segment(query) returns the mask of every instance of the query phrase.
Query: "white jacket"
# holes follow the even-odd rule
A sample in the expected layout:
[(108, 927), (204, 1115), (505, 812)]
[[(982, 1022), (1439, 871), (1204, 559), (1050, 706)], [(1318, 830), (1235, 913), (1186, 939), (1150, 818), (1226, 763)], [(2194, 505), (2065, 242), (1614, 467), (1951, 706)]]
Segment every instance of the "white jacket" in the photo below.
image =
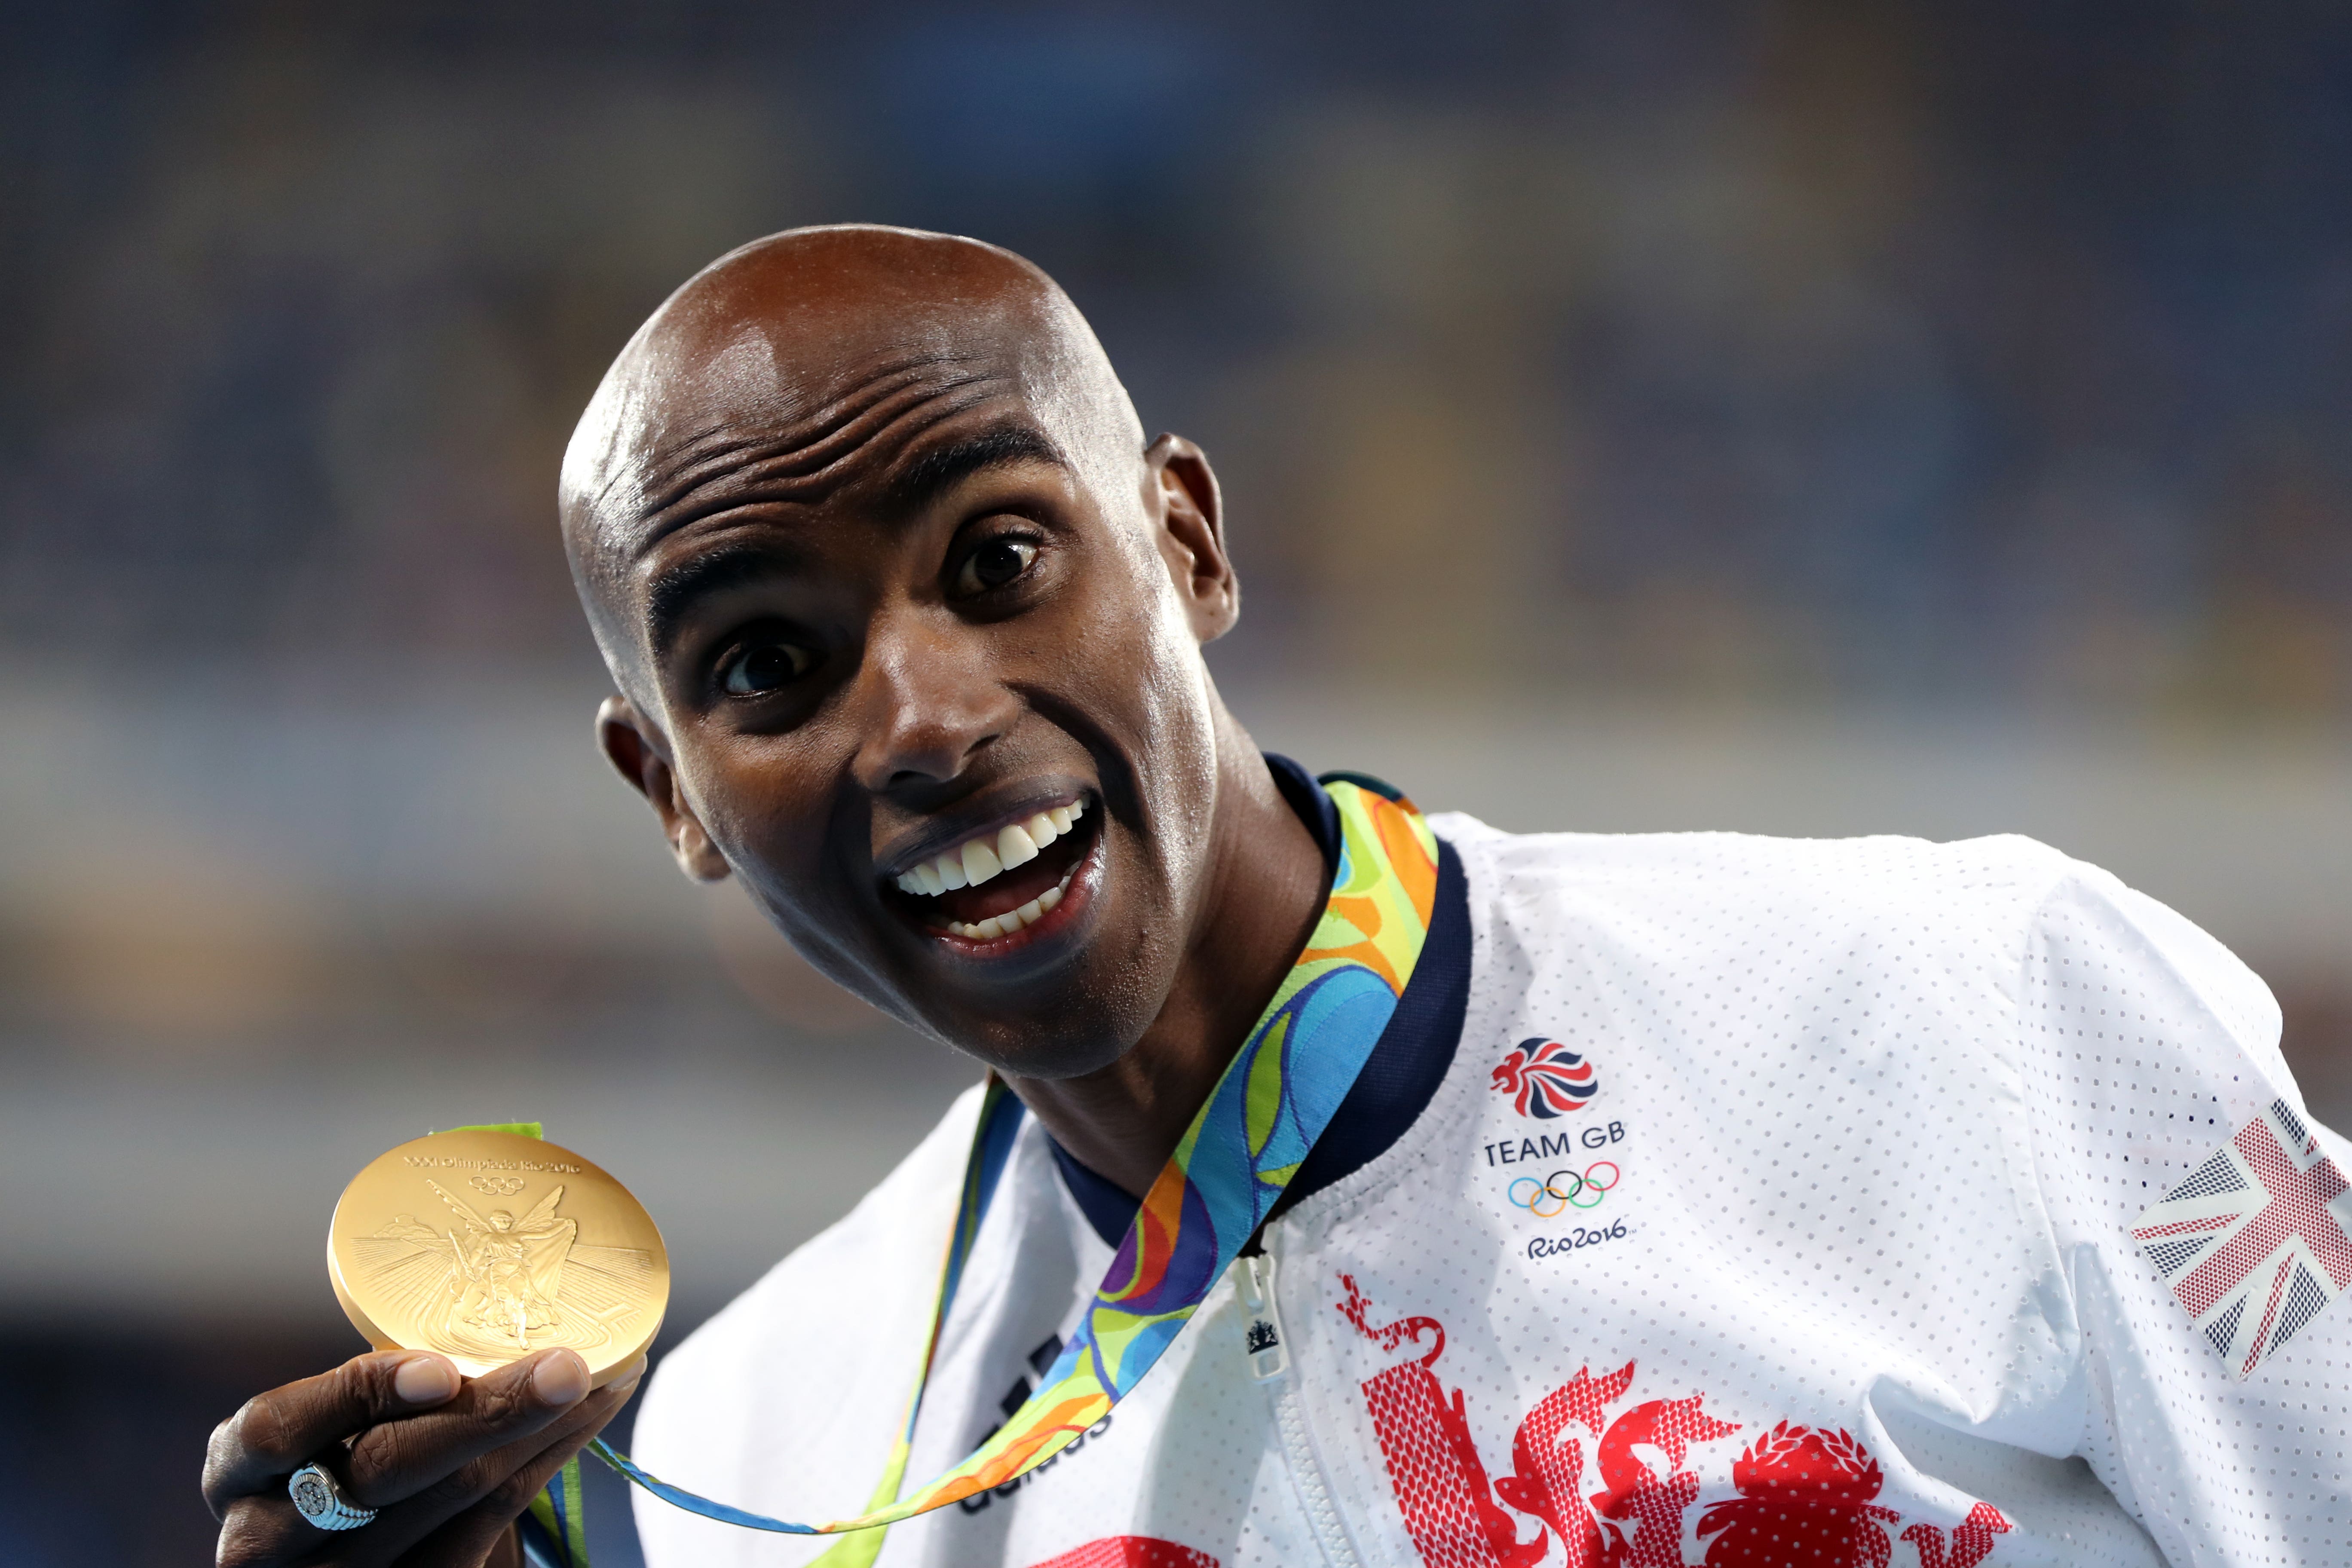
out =
[[(1454, 815), (1432, 819), (1465, 862), (1474, 952), (1468, 1009), (1452, 1071), (1394, 1147), (1269, 1225), (1264, 1259), (1238, 1261), (1159, 1364), (1089, 1438), (1014, 1486), (892, 1528), (880, 1563), (1070, 1568), (1297, 1568), (1308, 1564), (1810, 1568), (2352, 1563), (2352, 1308), (2324, 1312), (2244, 1384), (2234, 1382), (2126, 1233), (2141, 1211), (2275, 1097), (2300, 1110), (2266, 987), (2210, 937), (2110, 876), (2025, 839), (1791, 841), (1728, 835), (1512, 837)], [(880, 1476), (921, 1343), (978, 1099), (973, 1092), (846, 1218), (793, 1255), (666, 1358), (643, 1397), (635, 1457), (665, 1479), (760, 1512), (809, 1520), (857, 1511)], [(946, 1331), (919, 1426), (910, 1481), (960, 1459), (1022, 1398), (1109, 1263), (1033, 1121), (1024, 1126)], [(719, 1526), (639, 1494), (636, 1521), (651, 1568), (802, 1563), (832, 1543)], [(1598, 1068), (1598, 1094), (1547, 1120), (1521, 1114), (1493, 1069), (1526, 1037), (1564, 1041)], [(1538, 1177), (1589, 1200), (1551, 1218)], [(1279, 1345), (1251, 1353), (1248, 1325), (1271, 1321)]]

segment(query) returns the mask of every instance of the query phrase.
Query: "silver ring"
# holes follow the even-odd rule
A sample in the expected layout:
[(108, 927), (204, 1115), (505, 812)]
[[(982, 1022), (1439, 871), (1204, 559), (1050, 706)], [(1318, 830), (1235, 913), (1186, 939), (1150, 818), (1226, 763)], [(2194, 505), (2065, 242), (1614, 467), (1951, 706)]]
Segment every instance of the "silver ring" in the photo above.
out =
[(377, 1516), (378, 1510), (358, 1506), (347, 1501), (334, 1475), (314, 1461), (296, 1471), (289, 1479), (288, 1492), (301, 1517), (317, 1529), (331, 1531), (347, 1531), (366, 1525)]

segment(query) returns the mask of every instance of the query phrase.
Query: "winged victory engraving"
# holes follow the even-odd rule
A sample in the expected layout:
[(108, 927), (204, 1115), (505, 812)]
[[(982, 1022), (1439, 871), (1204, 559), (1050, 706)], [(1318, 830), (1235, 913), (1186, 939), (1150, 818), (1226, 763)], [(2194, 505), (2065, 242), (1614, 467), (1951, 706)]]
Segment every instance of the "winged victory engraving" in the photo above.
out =
[(432, 1348), (455, 1354), (501, 1360), (555, 1346), (586, 1350), (611, 1342), (614, 1324), (650, 1302), (655, 1264), (646, 1250), (581, 1244), (576, 1221), (557, 1215), (565, 1189), (559, 1184), (520, 1218), (502, 1207), (482, 1215), (429, 1177), (425, 1184), (449, 1211), (457, 1224), (438, 1230), (404, 1213), (369, 1237), (352, 1238), (352, 1254), (362, 1279), (387, 1309), (408, 1316)]

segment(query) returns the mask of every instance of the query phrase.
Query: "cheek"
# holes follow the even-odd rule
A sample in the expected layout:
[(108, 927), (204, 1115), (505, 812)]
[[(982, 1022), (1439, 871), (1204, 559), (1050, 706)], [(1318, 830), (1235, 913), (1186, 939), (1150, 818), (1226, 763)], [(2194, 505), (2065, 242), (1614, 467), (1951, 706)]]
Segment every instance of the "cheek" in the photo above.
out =
[(805, 785), (805, 766), (795, 766), (794, 748), (775, 738), (757, 744), (729, 744), (693, 758), (680, 757), (680, 773), (700, 821), (730, 864), (762, 900), (804, 905), (817, 896), (825, 837), (824, 791)]
[[(1217, 776), (1216, 739), (1210, 689), (1200, 649), (1164, 577), (1150, 576), (1106, 623), (1097, 645), (1106, 655), (1087, 660), (1088, 678), (1129, 744), (1146, 832), (1145, 854), (1163, 867), (1163, 874), (1181, 901), (1206, 859)], [(1156, 557), (1147, 569), (1159, 573)]]

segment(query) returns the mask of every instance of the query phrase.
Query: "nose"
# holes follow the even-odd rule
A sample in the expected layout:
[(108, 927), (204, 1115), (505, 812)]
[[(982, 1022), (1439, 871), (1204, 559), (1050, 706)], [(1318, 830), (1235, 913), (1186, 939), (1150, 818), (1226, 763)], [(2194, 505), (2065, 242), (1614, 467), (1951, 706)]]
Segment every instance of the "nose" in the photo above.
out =
[(998, 678), (979, 631), (928, 606), (909, 606), (871, 626), (855, 696), (860, 739), (852, 771), (862, 786), (877, 794), (905, 785), (950, 782), (964, 772), (979, 753), (1009, 731), (1018, 715), (1020, 700)]

